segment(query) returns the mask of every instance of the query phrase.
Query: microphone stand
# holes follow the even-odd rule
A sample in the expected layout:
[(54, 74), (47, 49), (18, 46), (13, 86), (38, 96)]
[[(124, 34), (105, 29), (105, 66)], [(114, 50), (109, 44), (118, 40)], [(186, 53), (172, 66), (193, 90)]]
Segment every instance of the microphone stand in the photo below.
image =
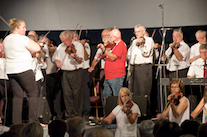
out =
[[(132, 37), (130, 41), (129, 48), (131, 48), (130, 51), (131, 49), (130, 54), (128, 61), (130, 61), (128, 63), (127, 72), (127, 76), (128, 86), (130, 90), (130, 86), (132, 87), (131, 90), (134, 90), (133, 89), (133, 85), (131, 86), (130, 83), (131, 85), (131, 78), (130, 80), (131, 73), (130, 68), (131, 70), (131, 63), (130, 65), (132, 54), (132, 48), (133, 48), (132, 44), (135, 38), (136, 37)], [(132, 92), (134, 91), (130, 91)], [(133, 71), (133, 73), (134, 73), (134, 72)]]
[[(161, 111), (163, 111), (163, 99), (162, 95), (163, 97), (162, 92), (162, 66), (164, 66), (163, 72), (164, 78), (165, 80), (166, 78), (165, 66), (165, 62), (163, 62), (163, 65), (160, 65), (162, 54), (165, 59), (165, 38), (167, 29), (164, 28), (164, 3), (162, 3), (158, 6), (161, 8), (162, 16), (162, 30), (161, 28), (162, 32), (162, 44), (161, 48), (160, 53), (158, 64), (156, 75), (156, 78), (157, 80), (159, 69), (160, 71), (159, 75), (160, 73), (160, 97)], [(166, 84), (164, 85), (165, 97), (165, 104), (167, 104), (167, 99)]]

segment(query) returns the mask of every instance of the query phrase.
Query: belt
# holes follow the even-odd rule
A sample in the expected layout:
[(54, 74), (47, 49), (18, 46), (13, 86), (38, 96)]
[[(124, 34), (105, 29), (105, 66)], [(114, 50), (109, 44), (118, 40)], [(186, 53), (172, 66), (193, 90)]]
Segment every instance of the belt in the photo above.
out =
[(151, 65), (151, 63), (147, 63), (143, 64), (130, 64), (133, 66), (140, 66)]
[(82, 70), (82, 68), (78, 68), (80, 69), (72, 70), (63, 70), (67, 72), (72, 72), (80, 70)]

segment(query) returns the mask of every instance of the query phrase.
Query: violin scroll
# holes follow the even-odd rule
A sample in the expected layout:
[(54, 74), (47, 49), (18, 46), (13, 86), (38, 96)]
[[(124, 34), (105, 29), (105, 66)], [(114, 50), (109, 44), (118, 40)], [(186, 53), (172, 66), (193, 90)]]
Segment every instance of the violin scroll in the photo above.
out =
[(142, 37), (138, 38), (141, 40), (137, 41), (136, 46), (140, 46), (141, 44), (141, 46), (145, 44), (145, 39), (143, 35)]
[(175, 105), (178, 105), (179, 103), (180, 98), (184, 95), (180, 92), (174, 94), (172, 99), (173, 99)]
[(65, 51), (66, 53), (70, 55), (72, 53), (76, 53), (76, 50), (74, 45), (72, 44), (66, 48)]
[(130, 101), (128, 101), (125, 105), (124, 107), (123, 105), (122, 111), (128, 115), (131, 113), (131, 108), (133, 105), (134, 104)]

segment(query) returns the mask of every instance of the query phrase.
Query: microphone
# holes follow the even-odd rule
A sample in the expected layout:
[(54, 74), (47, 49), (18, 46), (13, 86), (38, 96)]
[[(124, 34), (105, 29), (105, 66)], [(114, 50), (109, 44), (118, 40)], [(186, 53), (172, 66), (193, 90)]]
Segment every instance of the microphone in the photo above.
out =
[(134, 35), (130, 40), (130, 42), (131, 42), (136, 39)]
[(129, 46), (131, 46), (132, 42), (136, 39), (134, 35), (130, 40)]
[[(173, 30), (173, 28), (164, 28), (164, 30)], [(163, 28), (159, 29), (162, 30), (163, 30)]]
[(162, 3), (158, 6), (161, 8), (163, 8), (164, 4), (165, 3)]

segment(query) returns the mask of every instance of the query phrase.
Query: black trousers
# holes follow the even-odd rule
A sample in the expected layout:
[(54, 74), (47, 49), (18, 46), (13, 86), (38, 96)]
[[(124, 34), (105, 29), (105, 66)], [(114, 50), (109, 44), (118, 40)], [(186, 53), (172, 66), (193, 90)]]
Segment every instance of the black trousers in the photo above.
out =
[(32, 70), (29, 70), (22, 73), (14, 74), (8, 74), (8, 76), (10, 80), (11, 88), (13, 92), (12, 115), (12, 122), (13, 124), (22, 123), (22, 113), (23, 95), (24, 95), (23, 92), (25, 91), (28, 98), (28, 102), (29, 114), (28, 119), (29, 117), (29, 122), (38, 121), (37, 114), (37, 99), (38, 91), (37, 86), (35, 82), (35, 77)]
[(148, 96), (148, 100), (150, 104), (150, 96), (152, 84), (152, 64), (143, 64), (141, 65), (131, 65), (131, 70), (130, 70), (132, 75), (131, 75), (130, 79), (131, 83), (129, 84), (129, 88), (132, 93), (133, 91), (133, 95), (139, 95), (143, 96), (147, 95)]
[[(61, 70), (57, 72), (56, 75), (55, 79), (56, 79), (55, 85), (54, 88), (52, 95), (54, 98), (53, 102), (54, 106), (54, 115), (58, 116), (57, 117), (57, 119), (62, 119), (65, 111), (65, 108), (63, 96), (63, 92), (61, 83), (62, 75), (63, 71)], [(52, 110), (51, 111), (53, 114)]]
[(47, 74), (46, 77), (46, 85), (47, 99), (49, 106), (53, 117), (55, 115), (54, 112), (54, 102), (53, 102), (55, 98), (55, 90), (56, 90), (55, 86), (57, 83), (56, 84), (57, 76), (56, 77), (57, 73), (52, 73), (54, 74)]
[(89, 74), (88, 69), (84, 69), (83, 72), (83, 96), (84, 94), (83, 99), (83, 110), (82, 115), (84, 116), (86, 116), (84, 115), (89, 116), (90, 112), (90, 93), (89, 78)]
[(71, 118), (75, 116), (82, 116), (83, 100), (83, 70), (81, 69), (73, 71), (63, 71), (62, 78), (62, 82), (63, 96), (66, 110), (65, 111), (65, 117), (66, 119)]

